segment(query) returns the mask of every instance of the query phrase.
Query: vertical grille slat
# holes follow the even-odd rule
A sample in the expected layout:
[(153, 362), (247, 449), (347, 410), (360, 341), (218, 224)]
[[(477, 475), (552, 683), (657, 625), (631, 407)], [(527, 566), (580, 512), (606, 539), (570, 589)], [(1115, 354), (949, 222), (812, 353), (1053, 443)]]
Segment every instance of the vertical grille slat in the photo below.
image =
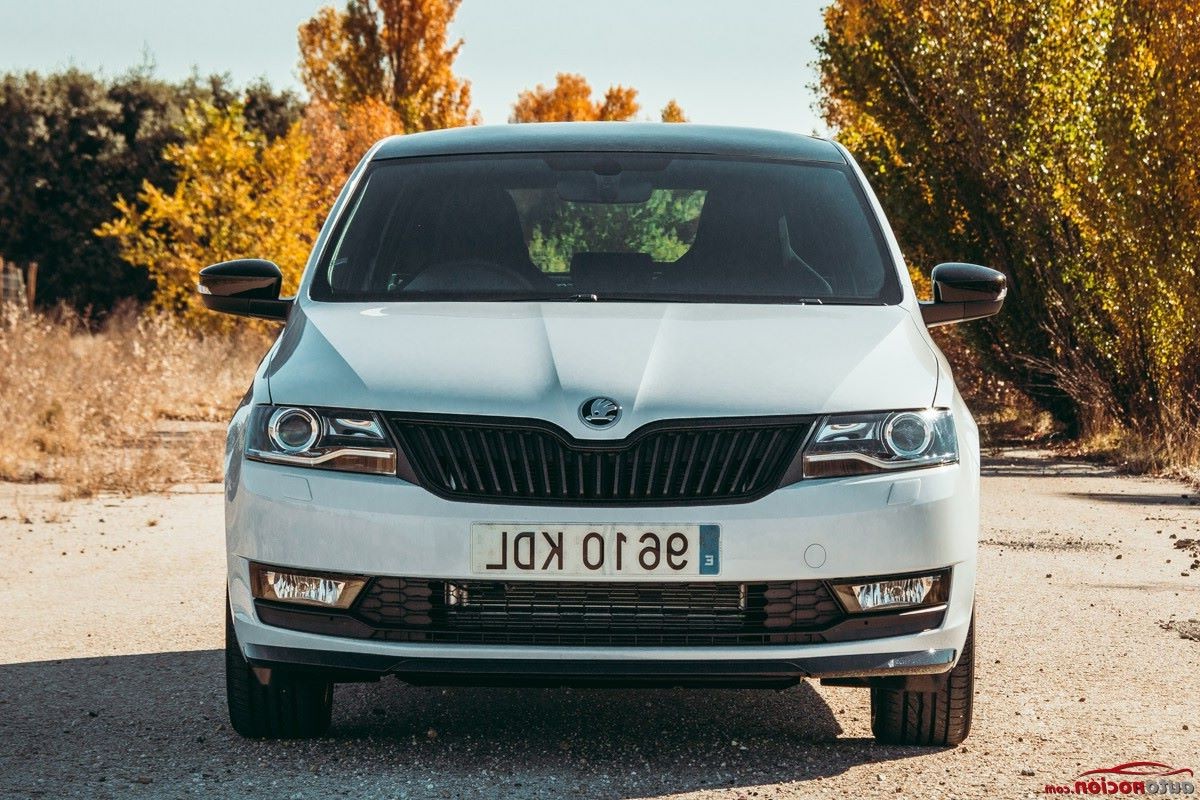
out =
[[(462, 446), (463, 456), (471, 470), (476, 482), (479, 491), (484, 491), (484, 484), (482, 476), (479, 470), (478, 459), (473, 455), (471, 446), (468, 441), (466, 431), (461, 428), (457, 430), (458, 438)], [(437, 458), (436, 454), (430, 454)]]
[(530, 459), (526, 443), (526, 433), (522, 432), (517, 434), (522, 461), (523, 471), (527, 481), (528, 491), (531, 495), (536, 492)]
[(659, 452), (661, 448), (664, 437), (654, 437), (648, 472), (646, 487), (643, 493), (646, 496), (650, 496), (653, 492), (654, 485), (659, 461)]
[(701, 471), (697, 481), (696, 490), (692, 493), (695, 495), (702, 495), (706, 479), (711, 469), (718, 447), (721, 442), (720, 438), (708, 433), (709, 444), (707, 453), (702, 462)]
[(500, 444), (502, 461), (507, 473), (513, 495), (519, 494), (514, 467), (513, 456), (509, 448), (509, 438), (510, 434), (507, 432), (500, 432), (498, 437)]
[(747, 467), (752, 461), (753, 455), (756, 451), (755, 447), (762, 434), (762, 431), (756, 431), (751, 434), (750, 439), (747, 443), (742, 457), (736, 461), (737, 466), (734, 474), (727, 488), (728, 492), (736, 492), (740, 481)]
[(544, 482), (545, 496), (551, 496), (553, 492), (550, 475), (550, 467), (545, 448), (545, 441), (543, 437), (537, 436), (539, 456), (539, 462), (541, 466)]
[(666, 496), (671, 492), (671, 480), (678, 462), (677, 457), (684, 435), (681, 434), (672, 436), (673, 441), (671, 451), (667, 461), (667, 470), (661, 492), (661, 495)]
[(738, 431), (734, 436), (732, 440), (728, 442), (720, 460), (720, 469), (714, 481), (713, 491), (718, 492), (726, 475), (734, 461), (734, 457), (737, 451), (744, 432)]
[(579, 505), (685, 504), (747, 501), (774, 489), (794, 457), (811, 424), (808, 419), (766, 418), (760, 421), (682, 420), (658, 423), (635, 432), (625, 440), (574, 440), (552, 426), (533, 420), (498, 419), (490, 426), (484, 418), (409, 417), (391, 414), (387, 419), (423, 487), (446, 497), (470, 501)]
[[(464, 490), (469, 490), (470, 486), (466, 478), (466, 474), (451, 442), (448, 432), (444, 429), (440, 429), (436, 431), (440, 436), (447, 455), (445, 460), (449, 462), (450, 466), (459, 482), (459, 486)], [(427, 446), (432, 440), (431, 438), (427, 440)]]
[(750, 485), (755, 485), (769, 464), (769, 455), (773, 450), (783, 433), (779, 429), (772, 432), (771, 437), (767, 444), (763, 448), (763, 450), (759, 457), (758, 464), (753, 474), (749, 480)]
[[(442, 460), (438, 460), (434, 462), (439, 475), (444, 482), (451, 483), (448, 474), (443, 466)], [(422, 429), (417, 431), (423, 445), (428, 449), (432, 450), (428, 432)], [(453, 458), (450, 458), (449, 460), (453, 465), (454, 461)], [(461, 485), (466, 482), (462, 482)]]
[(496, 468), (495, 461), (492, 456), (489, 439), (498, 437), (489, 437), (485, 431), (481, 430), (474, 431), (479, 441), (479, 452), (481, 452), (494, 487), (495, 491), (498, 495), (502, 493), (498, 472)]

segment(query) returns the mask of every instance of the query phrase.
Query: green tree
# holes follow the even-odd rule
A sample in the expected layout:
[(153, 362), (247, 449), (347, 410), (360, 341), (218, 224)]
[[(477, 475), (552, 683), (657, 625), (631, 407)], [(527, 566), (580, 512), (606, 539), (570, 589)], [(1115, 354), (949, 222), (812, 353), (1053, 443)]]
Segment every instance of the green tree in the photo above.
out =
[(97, 229), (97, 235), (117, 242), (122, 257), (132, 265), (146, 270), (154, 282), (154, 306), (178, 314), (194, 324), (212, 327), (227, 323), (224, 318), (205, 312), (194, 291), (197, 272), (210, 263), (239, 257), (258, 256), (274, 260), (284, 273), (284, 292), (294, 292), (315, 237), (317, 213), (315, 206), (316, 189), (307, 171), (309, 141), (297, 123), (284, 135), (271, 140), (248, 124), (239, 103), (220, 109), (213, 105), (194, 103), (188, 108), (182, 128), (183, 141), (167, 147), (162, 157), (174, 168), (176, 180), (169, 190), (144, 181), (135, 203), (120, 197), (116, 203), (117, 216)]
[(826, 35), (819, 41), (825, 116), (867, 171), (890, 214), (908, 257), (925, 268), (941, 260), (974, 260), (1001, 268), (1010, 276), (1011, 298), (1003, 314), (990, 323), (968, 327), (967, 333), (991, 365), (1012, 378), (1074, 431), (1099, 430), (1112, 420), (1146, 432), (1164, 432), (1195, 424), (1200, 366), (1193, 343), (1200, 332), (1200, 288), (1197, 283), (1196, 129), (1200, 114), (1195, 75), (1200, 73), (1200, 5), (1192, 0), (1054, 0), (1044, 3), (998, 0), (969, 4), (940, 0), (837, 0), (826, 11)]
[(104, 312), (121, 297), (149, 298), (153, 286), (145, 272), (121, 260), (114, 241), (97, 239), (91, 230), (111, 216), (110, 200), (121, 194), (134, 195), (143, 179), (168, 188), (173, 180), (173, 167), (161, 158), (164, 148), (181, 140), (180, 127), (188, 101), (205, 100), (223, 106), (243, 96), (252, 125), (274, 137), (287, 130), (300, 112), (294, 95), (275, 92), (261, 82), (237, 93), (225, 77), (193, 78), (177, 85), (157, 79), (146, 69), (110, 81), (76, 70), (53, 74), (8, 74), (0, 76), (0, 256), (23, 264), (40, 263), (37, 300), (44, 305), (65, 301), (81, 309), (90, 306)]
[(695, 237), (705, 192), (695, 191), (654, 190), (645, 203), (613, 205), (609, 204), (564, 202), (548, 197), (542, 206), (526, 209), (532, 230), (529, 245), (531, 259), (542, 269), (549, 272), (564, 272), (570, 269), (572, 257), (577, 252), (645, 252), (658, 262), (674, 262), (686, 252)]

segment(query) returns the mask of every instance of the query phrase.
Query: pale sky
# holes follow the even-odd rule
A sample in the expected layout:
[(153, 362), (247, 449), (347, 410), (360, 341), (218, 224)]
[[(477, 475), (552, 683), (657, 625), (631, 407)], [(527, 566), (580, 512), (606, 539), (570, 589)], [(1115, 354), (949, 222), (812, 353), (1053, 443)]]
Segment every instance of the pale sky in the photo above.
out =
[[(463, 0), (453, 31), (466, 40), (455, 68), (472, 83), (473, 102), (487, 123), (504, 123), (519, 91), (538, 83), (551, 84), (558, 71), (583, 73), (599, 93), (613, 82), (637, 87), (646, 118), (653, 118), (670, 97), (676, 98), (694, 122), (775, 128), (805, 133), (826, 131), (814, 107), (815, 53), (811, 40), (821, 32), (821, 0)], [(0, 0), (0, 72), (33, 70), (48, 71), (71, 66), (117, 75), (142, 62), (144, 51), (151, 55), (158, 75), (170, 79), (185, 77), (192, 71), (229, 73), (240, 85), (261, 76), (276, 86), (298, 89), (296, 27), (329, 0)]]

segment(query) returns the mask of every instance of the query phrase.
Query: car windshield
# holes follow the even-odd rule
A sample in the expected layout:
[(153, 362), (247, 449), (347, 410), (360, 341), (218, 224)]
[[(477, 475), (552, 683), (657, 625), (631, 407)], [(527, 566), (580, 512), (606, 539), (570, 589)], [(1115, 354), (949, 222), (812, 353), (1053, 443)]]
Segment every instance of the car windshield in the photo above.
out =
[(397, 159), (371, 165), (329, 240), (311, 287), (312, 298), (325, 301), (464, 301), (571, 300), (671, 302), (894, 303), (901, 299), (897, 277), (858, 183), (845, 165), (741, 160), (696, 156), (618, 153), (578, 153)]

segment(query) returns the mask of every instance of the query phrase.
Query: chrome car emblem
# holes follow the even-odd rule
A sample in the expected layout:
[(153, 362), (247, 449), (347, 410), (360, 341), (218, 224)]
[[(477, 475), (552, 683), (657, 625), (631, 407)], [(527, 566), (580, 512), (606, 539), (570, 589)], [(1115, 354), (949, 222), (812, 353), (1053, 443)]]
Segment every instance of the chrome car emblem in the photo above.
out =
[(581, 405), (579, 413), (583, 421), (592, 427), (601, 428), (609, 427), (617, 421), (621, 413), (621, 406), (615, 401), (606, 397), (594, 397), (586, 401)]

